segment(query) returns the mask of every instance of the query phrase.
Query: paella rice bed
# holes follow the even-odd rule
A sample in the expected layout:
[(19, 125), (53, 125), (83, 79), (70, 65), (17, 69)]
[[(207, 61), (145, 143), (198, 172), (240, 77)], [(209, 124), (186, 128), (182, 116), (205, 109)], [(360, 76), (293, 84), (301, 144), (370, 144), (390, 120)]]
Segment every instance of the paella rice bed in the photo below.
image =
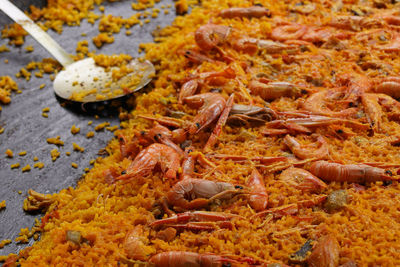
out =
[[(324, 236), (333, 236), (338, 243), (339, 253), (332, 262), (336, 265), (350, 263), (360, 266), (394, 266), (400, 264), (398, 236), (400, 232), (398, 196), (400, 189), (397, 181), (385, 181), (361, 182), (325, 180), (327, 186), (317, 192), (302, 190), (283, 180), (283, 172), (292, 168), (291, 164), (311, 172), (315, 159), (306, 158), (302, 164), (298, 154), (285, 143), (285, 135), (269, 134), (276, 129), (296, 137), (301, 146), (316, 149), (313, 145), (315, 136), (323, 136), (329, 151), (321, 159), (342, 164), (373, 163), (380, 166), (396, 178), (399, 152), (396, 140), (399, 127), (395, 102), (385, 106), (386, 97), (366, 90), (367, 87), (378, 88), (381, 80), (398, 74), (398, 56), (389, 48), (397, 33), (397, 13), (390, 11), (398, 7), (393, 3), (345, 1), (340, 5), (335, 2), (292, 3), (265, 1), (259, 3), (271, 13), (257, 18), (222, 18), (220, 11), (232, 7), (250, 7), (254, 1), (202, 1), (201, 6), (194, 8), (190, 14), (177, 18), (173, 24), (157, 34), (155, 43), (141, 45), (146, 52), (146, 58), (157, 64), (157, 76), (152, 85), (154, 89), (145, 94), (135, 93), (136, 108), (123, 118), (122, 127), (106, 148), (109, 156), (97, 159), (95, 165), (74, 188), (68, 188), (52, 196), (53, 201), (48, 209), (41, 238), (18, 259), (22, 266), (72, 265), (123, 266), (147, 261), (156, 254), (168, 251), (188, 251), (253, 259), (258, 264), (274, 263), (296, 265), (290, 258), (309, 239), (318, 241)], [(204, 153), (213, 167), (196, 164), (194, 177), (245, 186), (255, 168), (262, 174), (268, 196), (268, 210), (314, 201), (321, 196), (330, 196), (339, 190), (346, 190), (347, 204), (331, 210), (323, 203), (301, 206), (296, 213), (276, 217), (258, 216), (246, 197), (241, 196), (216, 202), (198, 209), (240, 215), (232, 221), (232, 228), (218, 228), (213, 231), (194, 231), (186, 228), (166, 240), (158, 230), (149, 226), (159, 214), (154, 213), (155, 208), (178, 181), (184, 171), (179, 167), (176, 179), (170, 178), (162, 170), (156, 169), (143, 177), (134, 176), (122, 181), (110, 181), (128, 173), (140, 150), (145, 152), (147, 144), (136, 143), (136, 137), (154, 126), (152, 120), (170, 118), (171, 114), (178, 114), (185, 130), (201, 111), (179, 102), (180, 90), (184, 83), (198, 75), (212, 72), (224, 73), (201, 81), (197, 94), (213, 92), (226, 99), (234, 93), (234, 103), (272, 109), (288, 121), (295, 118), (336, 118), (336, 123), (314, 125), (310, 128), (291, 128), (284, 124), (277, 129), (268, 127), (275, 119), (266, 119), (261, 126), (252, 125), (250, 120), (241, 125), (227, 123), (211, 150)], [(248, 89), (254, 79), (268, 85), (276, 81), (289, 83), (303, 89), (300, 93), (270, 98)], [(128, 251), (126, 237), (140, 226), (141, 241), (146, 251), (145, 258), (135, 258)], [(215, 126), (215, 120), (204, 129), (186, 137), (194, 151), (201, 152)], [(320, 27), (320, 34), (331, 34), (326, 38), (316, 34), (315, 39), (289, 36), (301, 28), (301, 24), (309, 30)], [(210, 32), (211, 48), (201, 47), (194, 34), (205, 24)], [(329, 92), (333, 96), (316, 107), (308, 100), (320, 92)], [(255, 40), (271, 40), (285, 48), (272, 53)], [(289, 163), (262, 163), (252, 159), (259, 157), (286, 157)], [(286, 37), (277, 35), (276, 30), (286, 26), (295, 27)], [(85, 241), (78, 243), (71, 241), (70, 231), (81, 234)], [(132, 151), (125, 153), (121, 135), (132, 145)], [(375, 101), (380, 107), (371, 112), (367, 104)], [(311, 266), (325, 266), (323, 262), (308, 261)], [(239, 47), (243, 37), (250, 46)], [(218, 25), (216, 29), (228, 31), (222, 37), (214, 27)], [(226, 74), (226, 70), (235, 72), (235, 79)], [(234, 160), (232, 155), (243, 157), (242, 161)], [(331, 22), (342, 17), (345, 23)], [(236, 264), (249, 264), (239, 260)], [(231, 155), (219, 158), (215, 155)], [(355, 15), (364, 19), (362, 23)]]

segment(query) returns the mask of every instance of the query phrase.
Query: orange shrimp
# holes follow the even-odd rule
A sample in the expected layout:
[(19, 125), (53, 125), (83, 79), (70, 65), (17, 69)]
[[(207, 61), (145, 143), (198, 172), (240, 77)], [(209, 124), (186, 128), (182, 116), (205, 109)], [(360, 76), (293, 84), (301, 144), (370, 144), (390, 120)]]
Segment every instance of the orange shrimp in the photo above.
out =
[(307, 42), (317, 43), (326, 42), (334, 33), (334, 29), (325, 27), (308, 27), (308, 29), (306, 33), (302, 36), (302, 40), (309, 41)]
[(221, 133), (222, 132), (222, 128), (225, 124), (227, 120), (234, 103), (234, 94), (232, 94), (227, 101), (225, 107), (220, 116), (216, 125), (207, 142), (203, 150), (206, 152), (210, 150), (217, 143), (217, 139)]
[(380, 93), (388, 95), (395, 98), (400, 98), (400, 77), (387, 77), (380, 80), (378, 85), (375, 87), (373, 91), (377, 93)]
[(207, 51), (211, 50), (216, 47), (227, 39), (230, 33), (231, 29), (231, 28), (227, 26), (221, 25), (211, 24), (211, 23), (199, 27), (195, 32), (195, 40), (199, 48), (205, 51)]
[(379, 105), (377, 95), (375, 94), (368, 94), (366, 93), (361, 96), (362, 103), (364, 107), (365, 113), (370, 124), (371, 125), (374, 132), (379, 132), (381, 131), (383, 110), (381, 106)]
[(190, 49), (186, 50), (180, 50), (177, 52), (185, 57), (185, 58), (194, 63), (200, 64), (204, 62), (208, 62), (212, 63), (215, 62), (214, 60), (200, 53)]
[(332, 90), (322, 90), (320, 91), (315, 93), (308, 97), (304, 103), (303, 104), (303, 108), (308, 111), (312, 112), (313, 114), (326, 116), (337, 117), (347, 117), (352, 116), (357, 112), (357, 108), (349, 108), (339, 111), (333, 111), (327, 107), (327, 101), (329, 97), (333, 92)]
[(315, 135), (316, 139), (316, 143), (319, 145), (316, 148), (314, 144), (305, 146), (306, 145), (301, 145), (296, 139), (296, 138), (289, 135), (286, 135), (283, 141), (289, 148), (295, 156), (301, 159), (308, 159), (312, 158), (317, 159), (321, 159), (325, 158), (328, 154), (329, 153), (329, 149), (328, 144), (323, 136), (319, 135)]
[(385, 52), (399, 52), (400, 50), (400, 34), (395, 34), (392, 38), (390, 42), (384, 45), (377, 45), (373, 47), (376, 48)]
[(196, 108), (200, 108), (198, 114), (194, 118), (191, 124), (188, 129), (189, 134), (195, 134), (207, 126), (219, 117), (226, 105), (226, 101), (220, 94), (216, 93), (203, 93), (205, 94), (200, 94), (192, 96), (186, 97), (183, 101), (191, 107)]
[(265, 83), (257, 80), (253, 80), (249, 82), (248, 86), (252, 94), (259, 96), (263, 99), (267, 101), (271, 101), (276, 99), (280, 97), (297, 97), (301, 95), (301, 89), (296, 85), (291, 83), (285, 82), (277, 82)]
[(140, 148), (139, 147), (140, 140), (136, 140), (139, 139), (135, 136), (132, 140), (128, 139), (128, 137), (122, 134), (118, 134), (118, 139), (120, 147), (120, 152), (122, 157), (124, 158), (129, 157), (138, 153)]
[(375, 27), (382, 26), (382, 24), (379, 20), (371, 18), (368, 18), (360, 16), (336, 16), (330, 21), (329, 25), (336, 28), (347, 30), (355, 31), (359, 31), (363, 28), (370, 28)]
[(234, 218), (240, 218), (244, 219), (243, 217), (235, 214), (231, 214), (220, 212), (194, 211), (187, 211), (189, 212), (179, 213), (168, 218), (158, 220), (153, 222), (148, 225), (151, 227), (155, 227), (164, 226), (177, 228), (181, 229), (192, 230), (212, 231), (218, 228), (217, 227), (225, 228), (232, 228), (232, 223), (229, 221)]
[(313, 247), (312, 253), (307, 257), (307, 262), (309, 267), (330, 267), (339, 266), (340, 251), (340, 247), (338, 242), (333, 235), (328, 235), (321, 237), (318, 241)]
[(238, 264), (242, 261), (247, 263), (248, 265), (257, 263), (252, 259), (247, 257), (243, 258), (238, 257), (238, 260), (232, 259), (225, 256), (221, 256), (213, 254), (201, 254), (193, 252), (181, 251), (171, 251), (167, 252), (162, 252), (155, 255), (150, 258), (149, 262), (156, 267), (213, 267), (218, 267), (231, 266), (231, 263), (235, 263)]
[(183, 152), (182, 149), (175, 143), (179, 143), (176, 141), (182, 141), (180, 140), (186, 137), (184, 136), (180, 136), (181, 134), (184, 135), (184, 133), (176, 131), (174, 131), (174, 136), (173, 133), (167, 128), (157, 123), (155, 123), (155, 125), (149, 130), (142, 135), (151, 141), (161, 143), (168, 146), (172, 148), (182, 156), (183, 156)]
[(253, 7), (243, 8), (230, 8), (222, 10), (219, 14), (220, 17), (225, 18), (237, 18), (235, 17), (244, 18), (242, 17), (251, 18), (259, 18), (265, 16), (270, 17), (271, 13), (269, 9), (259, 6), (251, 6)]
[(255, 169), (254, 169), (251, 174), (246, 183), (246, 186), (250, 188), (253, 194), (250, 194), (249, 198), (248, 200), (250, 205), (254, 210), (258, 212), (266, 209), (266, 208), (268, 204), (268, 194), (266, 190), (263, 176)]
[(195, 94), (199, 86), (199, 84), (197, 80), (195, 79), (191, 80), (190, 80), (184, 83), (181, 88), (179, 94), (178, 103), (181, 104), (183, 103), (183, 99), (189, 96), (191, 96)]
[(236, 195), (240, 194), (247, 193), (242, 186), (235, 186), (232, 184), (224, 182), (217, 182), (203, 179), (187, 178), (176, 183), (170, 190), (167, 194), (167, 200), (170, 205), (186, 210), (196, 209), (201, 208), (206, 206), (216, 199), (229, 199)]
[(295, 40), (301, 39), (303, 36), (307, 31), (308, 30), (306, 26), (298, 24), (292, 24), (288, 25), (285, 25), (276, 27), (272, 30), (271, 34), (271, 38), (278, 41)]
[(162, 168), (161, 169), (165, 174), (166, 178), (171, 179), (176, 178), (176, 174), (180, 166), (180, 162), (181, 158), (178, 152), (174, 149), (164, 144), (154, 143), (149, 146), (140, 152), (122, 175), (114, 179), (121, 180), (131, 179), (131, 178), (148, 176), (154, 168), (158, 165)]
[(398, 180), (390, 175), (393, 174), (388, 170), (383, 169), (362, 164), (349, 164), (345, 165), (326, 161), (317, 161), (312, 164), (310, 168), (311, 173), (325, 181), (336, 182), (341, 182), (356, 183), (363, 184), (369, 182), (383, 181)]
[(153, 251), (152, 247), (145, 245), (149, 243), (149, 239), (144, 236), (144, 230), (142, 225), (136, 225), (134, 229), (129, 232), (126, 236), (124, 242), (124, 248), (128, 258), (129, 258), (137, 260), (141, 260), (143, 261), (147, 259)]
[(306, 191), (314, 193), (319, 193), (327, 187), (325, 183), (315, 176), (309, 172), (303, 169), (299, 168), (292, 167), (285, 170), (280, 174), (279, 179), (284, 182), (288, 185), (303, 191)]
[(284, 52), (288, 54), (292, 54), (298, 50), (298, 46), (296, 45), (284, 44), (279, 42), (275, 42), (270, 40), (257, 39), (253, 38), (245, 37), (231, 42), (233, 48), (238, 51), (242, 51), (246, 53), (253, 54), (260, 50), (268, 54), (276, 54)]

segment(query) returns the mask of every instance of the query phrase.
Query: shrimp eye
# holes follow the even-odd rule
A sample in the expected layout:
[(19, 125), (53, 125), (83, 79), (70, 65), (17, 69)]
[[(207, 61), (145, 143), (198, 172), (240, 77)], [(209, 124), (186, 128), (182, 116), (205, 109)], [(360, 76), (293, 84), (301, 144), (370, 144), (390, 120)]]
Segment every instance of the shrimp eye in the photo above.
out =
[(239, 185), (237, 185), (236, 184), (235, 189), (243, 189), (243, 187)]
[(394, 182), (392, 181), (384, 181), (383, 184), (384, 186), (388, 186), (392, 184)]
[(339, 129), (336, 131), (338, 134), (342, 134), (343, 132), (343, 130), (341, 129)]
[(199, 128), (201, 127), (200, 123), (196, 123), (196, 127)]
[(385, 174), (387, 174), (391, 176), (394, 174), (389, 170), (387, 170), (386, 169)]
[(121, 176), (122, 175), (126, 174), (126, 170), (125, 170), (121, 172)]
[(140, 133), (143, 137), (146, 133), (145, 131), (140, 131)]
[(157, 141), (161, 139), (161, 134), (156, 134), (155, 136), (154, 134), (154, 139)]

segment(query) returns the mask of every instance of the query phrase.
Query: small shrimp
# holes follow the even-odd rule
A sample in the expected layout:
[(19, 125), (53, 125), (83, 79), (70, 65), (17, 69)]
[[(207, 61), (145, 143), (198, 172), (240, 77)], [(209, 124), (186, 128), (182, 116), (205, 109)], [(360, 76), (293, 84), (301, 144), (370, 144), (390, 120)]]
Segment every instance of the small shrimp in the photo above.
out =
[(302, 38), (303, 36), (307, 31), (308, 30), (306, 26), (298, 24), (289, 24), (291, 25), (287, 25), (279, 26), (273, 29), (271, 33), (271, 38), (278, 41), (294, 40), (298, 40)]
[(229, 115), (227, 122), (229, 124), (240, 125), (262, 124), (273, 119), (276, 119), (278, 115), (273, 109), (266, 107), (262, 107), (251, 105), (234, 104)]
[(369, 123), (374, 131), (379, 133), (381, 131), (383, 111), (381, 106), (379, 105), (377, 95), (375, 94), (368, 94), (366, 93), (361, 96), (362, 103), (364, 107), (365, 113), (367, 117)]
[(135, 136), (131, 140), (126, 136), (122, 134), (119, 134), (117, 138), (118, 138), (119, 143), (120, 147), (120, 152), (122, 157), (125, 158), (129, 157), (138, 153), (140, 148), (139, 145), (141, 141)]
[(313, 247), (312, 253), (307, 257), (308, 266), (313, 267), (333, 267), (339, 265), (340, 251), (340, 247), (338, 242), (333, 235), (327, 235), (320, 238), (317, 243)]
[(387, 53), (394, 52), (399, 52), (400, 50), (400, 34), (397, 34), (393, 36), (390, 42), (384, 45), (377, 45), (374, 47), (385, 52), (389, 52)]
[(117, 180), (123, 180), (130, 179), (136, 177), (141, 177), (148, 176), (154, 168), (158, 165), (160, 165), (161, 169), (165, 174), (166, 178), (171, 179), (175, 179), (177, 171), (180, 167), (180, 162), (181, 158), (178, 152), (174, 149), (164, 144), (154, 143), (149, 146), (140, 152), (126, 170), (121, 176), (114, 178)]
[(177, 138), (178, 134), (175, 135), (177, 136), (173, 136), (172, 132), (167, 128), (166, 127), (159, 124), (155, 124), (150, 130), (145, 133), (144, 132), (144, 136), (151, 140), (151, 141), (161, 143), (168, 146), (172, 148), (182, 156), (183, 156), (183, 152), (181, 148), (176, 144), (174, 139), (178, 139), (181, 137)]
[(327, 107), (326, 102), (326, 101), (331, 93), (332, 93), (331, 90), (322, 90), (320, 91), (315, 93), (308, 97), (303, 104), (303, 108), (306, 110), (311, 112), (316, 115), (320, 115), (334, 117), (338, 117), (340, 118), (352, 116), (357, 112), (357, 108), (349, 108), (339, 111), (333, 111)]
[(328, 41), (328, 40), (334, 33), (334, 29), (325, 27), (309, 27), (306, 33), (302, 36), (302, 40), (303, 40), (314, 43), (320, 43)]
[(284, 182), (288, 185), (303, 191), (306, 191), (314, 193), (319, 193), (327, 187), (325, 183), (315, 176), (309, 172), (303, 169), (299, 168), (292, 167), (285, 170), (280, 174), (279, 179)]
[(359, 31), (363, 28), (370, 28), (382, 26), (382, 23), (378, 20), (371, 18), (367, 18), (360, 16), (336, 16), (330, 21), (329, 25), (336, 28), (347, 30), (355, 31)]
[(310, 168), (311, 173), (325, 181), (336, 182), (341, 182), (356, 183), (363, 184), (369, 182), (383, 181), (398, 180), (391, 176), (391, 172), (383, 169), (362, 164), (349, 164), (345, 165), (326, 161), (317, 161), (312, 164)]
[(314, 144), (305, 146), (306, 145), (301, 145), (296, 139), (296, 138), (289, 135), (286, 135), (284, 139), (283, 140), (284, 142), (289, 148), (295, 156), (301, 159), (308, 159), (312, 158), (317, 159), (321, 159), (325, 158), (328, 154), (329, 153), (329, 149), (328, 144), (323, 136), (319, 135), (316, 135), (316, 142), (318, 145), (317, 149)]
[(253, 7), (243, 8), (230, 8), (222, 10), (219, 14), (220, 17), (225, 18), (237, 18), (235, 17), (244, 18), (242, 17), (251, 18), (260, 18), (264, 16), (270, 17), (271, 13), (269, 9), (259, 6), (251, 6)]
[(170, 205), (178, 207), (182, 209), (187, 210), (198, 209), (206, 206), (216, 199), (222, 199), (220, 200), (231, 199), (235, 195), (247, 193), (242, 186), (235, 186), (232, 184), (224, 182), (217, 182), (203, 179), (187, 178), (176, 183), (170, 190), (167, 194), (167, 200)]
[(231, 266), (231, 263), (235, 263), (238, 264), (242, 261), (246, 262), (248, 265), (256, 263), (253, 259), (247, 257), (242, 259), (239, 256), (238, 260), (232, 259), (225, 256), (221, 256), (213, 254), (201, 254), (193, 252), (181, 251), (170, 251), (168, 252), (162, 252), (155, 255), (151, 257), (149, 261), (153, 266), (158, 267), (214, 267), (218, 267)]
[(197, 80), (195, 79), (191, 80), (190, 80), (184, 83), (181, 88), (179, 94), (178, 103), (181, 104), (183, 103), (183, 99), (189, 96), (191, 96), (195, 94), (199, 86), (199, 84)]
[(280, 97), (297, 97), (301, 95), (301, 89), (296, 85), (291, 83), (285, 82), (278, 82), (264, 83), (257, 80), (253, 80), (249, 82), (248, 86), (252, 94), (259, 96), (264, 100), (269, 101), (275, 100)]
[(195, 32), (195, 40), (199, 48), (205, 51), (209, 51), (216, 47), (227, 39), (230, 33), (231, 29), (231, 28), (227, 26), (221, 25), (211, 24), (211, 23), (199, 27)]
[(380, 93), (388, 95), (394, 98), (400, 98), (400, 77), (386, 77), (379, 81), (379, 84), (375, 87), (373, 91), (377, 93)]
[(197, 115), (194, 118), (191, 124), (188, 129), (189, 134), (195, 134), (207, 126), (219, 117), (226, 105), (226, 102), (222, 95), (217, 93), (203, 93), (205, 94), (200, 94), (192, 96), (186, 97), (183, 101), (191, 107), (196, 108), (200, 108)]
[(145, 260), (152, 254), (154, 249), (152, 247), (145, 245), (149, 243), (149, 239), (144, 236), (144, 230), (142, 225), (138, 225), (126, 235), (124, 242), (124, 248), (128, 258), (138, 260), (144, 261)]
[(220, 116), (215, 127), (208, 140), (203, 150), (206, 152), (212, 149), (213, 146), (217, 143), (217, 139), (220, 135), (222, 131), (222, 128), (225, 124), (227, 120), (234, 103), (234, 94), (232, 94), (228, 99), (225, 106), (224, 110), (222, 111)]
[(189, 50), (181, 50), (177, 52), (185, 57), (185, 58), (194, 63), (200, 64), (204, 62), (208, 62), (212, 63), (215, 62), (214, 60), (208, 57), (207, 56), (193, 50), (187, 49)]
[(171, 227), (190, 230), (198, 230), (211, 231), (215, 230), (218, 226), (222, 228), (232, 228), (232, 223), (229, 221), (234, 218), (244, 218), (240, 216), (235, 214), (231, 214), (220, 212), (194, 211), (187, 211), (189, 212), (179, 213), (168, 218), (155, 221), (148, 225), (151, 227), (157, 227), (162, 226)]
[(265, 210), (268, 204), (268, 194), (266, 190), (263, 176), (255, 169), (254, 169), (251, 174), (246, 183), (246, 186), (250, 188), (253, 194), (250, 194), (249, 198), (248, 200), (251, 207), (257, 212), (264, 210)]

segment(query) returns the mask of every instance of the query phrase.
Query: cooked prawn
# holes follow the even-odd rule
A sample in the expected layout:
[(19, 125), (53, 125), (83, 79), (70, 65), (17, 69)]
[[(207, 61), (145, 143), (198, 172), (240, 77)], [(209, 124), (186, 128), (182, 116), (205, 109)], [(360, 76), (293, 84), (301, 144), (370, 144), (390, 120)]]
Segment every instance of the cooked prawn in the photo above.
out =
[(234, 103), (234, 94), (232, 94), (227, 101), (225, 107), (220, 116), (215, 127), (208, 140), (203, 150), (206, 152), (210, 150), (217, 142), (217, 139), (220, 135), (222, 131), (222, 128), (225, 124), (227, 120)]
[(199, 86), (199, 84), (197, 80), (195, 78), (184, 83), (181, 88), (179, 94), (178, 103), (181, 104), (183, 103), (183, 99), (189, 96), (191, 96), (195, 94)]
[(371, 126), (374, 131), (379, 133), (381, 130), (382, 124), (382, 120), (383, 112), (382, 108), (378, 102), (378, 99), (376, 94), (368, 94), (366, 93), (361, 96), (362, 103), (364, 107), (365, 113), (369, 122)]
[(149, 146), (140, 152), (122, 175), (114, 179), (123, 180), (140, 177), (148, 176), (154, 168), (158, 165), (160, 165), (161, 169), (165, 174), (165, 177), (170, 179), (172, 178), (176, 178), (176, 174), (180, 166), (180, 162), (181, 158), (178, 152), (174, 149), (164, 144), (154, 143)]
[(211, 24), (211, 23), (199, 27), (196, 31), (195, 34), (195, 40), (199, 48), (203, 50), (208, 51), (214, 48), (218, 45), (226, 40), (230, 34), (231, 28), (227, 26), (221, 25)]
[(179, 213), (168, 218), (162, 219), (153, 222), (148, 226), (153, 227), (158, 227), (162, 226), (190, 230), (212, 231), (217, 229), (217, 227), (224, 228), (232, 228), (231, 219), (236, 218), (244, 218), (238, 215), (220, 212), (194, 211), (187, 211), (189, 212)]
[(317, 243), (313, 247), (312, 253), (307, 257), (308, 266), (313, 267), (328, 267), (339, 266), (340, 252), (340, 247), (338, 242), (334, 235), (327, 235), (320, 238)]
[(246, 183), (246, 186), (250, 188), (250, 189), (253, 194), (250, 193), (250, 195), (248, 199), (250, 205), (254, 210), (258, 212), (259, 211), (265, 210), (268, 204), (268, 194), (266, 190), (263, 176), (255, 169), (254, 169), (251, 174)]
[(400, 98), (400, 77), (387, 77), (380, 80), (378, 85), (375, 87), (373, 91), (377, 93), (380, 93), (388, 95), (395, 98)]
[(126, 236), (124, 242), (124, 248), (128, 258), (145, 261), (143, 260), (145, 260), (154, 252), (152, 247), (147, 245), (149, 242), (148, 237), (147, 239), (144, 235), (144, 230), (142, 225), (136, 225), (134, 229), (129, 232)]
[(265, 83), (257, 80), (253, 80), (249, 82), (248, 86), (252, 94), (259, 96), (263, 99), (267, 101), (271, 101), (276, 99), (280, 97), (297, 97), (301, 95), (301, 89), (296, 85), (291, 83), (285, 82), (277, 82)]
[(295, 40), (301, 39), (303, 36), (307, 31), (307, 27), (303, 25), (297, 24), (292, 24), (288, 25), (285, 25), (276, 27), (272, 30), (271, 34), (271, 38), (278, 41)]
[(237, 17), (242, 18), (242, 17), (251, 18), (259, 18), (265, 16), (269, 17), (271, 14), (270, 10), (266, 8), (259, 6), (251, 6), (253, 7), (243, 8), (231, 8), (225, 9), (220, 12), (219, 16), (223, 18), (233, 18)]
[(191, 124), (188, 129), (189, 133), (192, 134), (198, 133), (201, 130), (207, 126), (218, 118), (224, 109), (226, 105), (226, 101), (220, 94), (216, 93), (203, 93), (205, 94), (200, 94), (192, 96), (186, 97), (183, 101), (191, 107), (196, 108), (200, 108), (197, 115), (194, 118)]
[(328, 154), (329, 153), (329, 149), (328, 144), (323, 136), (319, 135), (315, 135), (316, 139), (317, 147), (313, 144), (305, 146), (306, 145), (301, 145), (296, 139), (296, 138), (289, 135), (286, 135), (283, 141), (289, 148), (293, 153), (295, 156), (301, 159), (308, 159), (312, 158), (317, 159), (321, 159), (325, 158)]
[(332, 90), (322, 90), (320, 91), (315, 93), (308, 97), (306, 100), (303, 104), (303, 108), (308, 111), (312, 112), (313, 114), (326, 116), (337, 117), (341, 118), (346, 117), (352, 116), (357, 112), (357, 108), (349, 108), (339, 111), (333, 111), (327, 107), (327, 101), (329, 98), (330, 94), (332, 94)]
[(186, 210), (196, 209), (201, 208), (206, 206), (216, 199), (231, 199), (233, 196), (247, 192), (243, 187), (224, 182), (217, 182), (203, 179), (187, 178), (176, 183), (167, 194), (167, 200), (170, 205)]
[(280, 174), (279, 179), (288, 185), (301, 190), (310, 192), (315, 193), (319, 193), (328, 186), (325, 183), (315, 176), (309, 172), (303, 169), (299, 168), (292, 167), (285, 170)]
[(254, 259), (248, 258), (243, 258), (243, 261), (239, 256), (238, 260), (232, 259), (225, 256), (221, 256), (213, 254), (201, 254), (193, 252), (181, 251), (170, 251), (168, 252), (162, 252), (155, 255), (150, 258), (149, 262), (156, 267), (213, 267), (218, 267), (231, 266), (231, 263), (235, 263), (238, 264), (242, 261), (246, 262), (250, 265), (255, 263)]
[(383, 169), (362, 164), (349, 164), (345, 165), (326, 161), (317, 161), (312, 164), (310, 168), (311, 173), (325, 181), (336, 182), (361, 183), (360, 184), (369, 182), (384, 181), (397, 180), (396, 178), (391, 176), (391, 172)]

